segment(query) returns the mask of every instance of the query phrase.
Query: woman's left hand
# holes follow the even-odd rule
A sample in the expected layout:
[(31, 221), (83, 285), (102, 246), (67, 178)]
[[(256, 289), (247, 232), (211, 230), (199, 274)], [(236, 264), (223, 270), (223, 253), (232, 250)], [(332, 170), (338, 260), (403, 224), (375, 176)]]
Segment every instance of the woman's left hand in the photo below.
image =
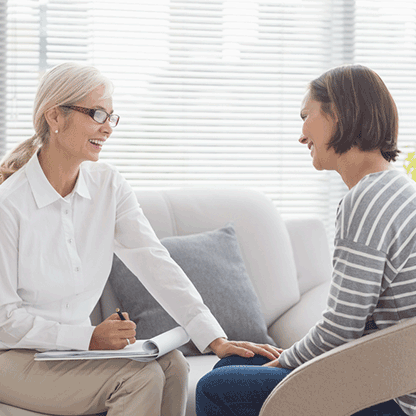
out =
[(263, 364), (263, 366), (272, 367), (277, 367), (282, 368), (282, 366), (278, 360), (279, 359), (273, 359), (275, 360), (268, 362), (270, 363)]
[(209, 345), (212, 350), (219, 358), (223, 358), (232, 355), (238, 355), (247, 358), (253, 357), (256, 353), (257, 354), (264, 356), (270, 359), (270, 360), (274, 360), (278, 358), (283, 350), (273, 346), (266, 344), (258, 344), (250, 342), (242, 341), (229, 341), (223, 338), (218, 338)]

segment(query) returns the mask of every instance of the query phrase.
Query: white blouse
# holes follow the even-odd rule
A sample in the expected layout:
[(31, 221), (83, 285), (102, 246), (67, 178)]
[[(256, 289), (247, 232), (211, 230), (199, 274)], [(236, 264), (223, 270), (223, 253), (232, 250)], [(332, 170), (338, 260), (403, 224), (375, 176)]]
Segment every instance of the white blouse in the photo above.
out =
[(26, 165), (0, 185), (0, 349), (24, 348), (41, 350), (50, 349), (88, 349), (93, 330), (89, 317), (100, 297), (109, 275), (114, 251), (135, 274), (154, 297), (188, 333), (200, 351), (206, 351), (209, 344), (217, 337), (227, 337), (219, 324), (204, 303), (196, 289), (159, 241), (142, 211), (131, 188), (126, 181), (113, 167), (101, 162), (83, 162), (73, 193), (64, 198), (57, 193), (45, 176), (35, 154)]

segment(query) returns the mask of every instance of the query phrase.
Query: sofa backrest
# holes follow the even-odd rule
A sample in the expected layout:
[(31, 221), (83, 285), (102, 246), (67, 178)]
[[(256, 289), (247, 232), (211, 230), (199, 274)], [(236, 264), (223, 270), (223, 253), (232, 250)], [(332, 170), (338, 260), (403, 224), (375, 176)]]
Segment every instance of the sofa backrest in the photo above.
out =
[[(267, 325), (272, 323), (299, 300), (300, 292), (292, 247), (288, 231), (282, 219), (272, 202), (262, 193), (248, 189), (181, 189), (162, 191), (140, 191), (135, 194), (146, 216), (160, 239), (171, 236), (192, 234), (221, 228), (231, 221), (234, 225), (241, 251), (248, 273), (258, 297)], [(101, 318), (112, 314), (117, 303), (108, 285), (101, 299)], [(92, 317), (93, 321), (100, 319)]]

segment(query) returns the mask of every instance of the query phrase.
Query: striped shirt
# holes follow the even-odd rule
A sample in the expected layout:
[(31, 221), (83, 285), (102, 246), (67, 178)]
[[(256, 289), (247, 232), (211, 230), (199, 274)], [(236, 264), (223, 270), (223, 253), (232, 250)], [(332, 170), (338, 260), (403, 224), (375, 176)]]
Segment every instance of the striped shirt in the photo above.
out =
[[(333, 275), (326, 308), (321, 319), (304, 338), (282, 353), (278, 361), (286, 368), (295, 368), (309, 360), (331, 349), (375, 331), (383, 329), (412, 317), (416, 316), (416, 183), (395, 169), (366, 175), (361, 181), (348, 192), (339, 205), (336, 218), (335, 250), (333, 260)], [(416, 415), (416, 393), (395, 399), (407, 415)]]

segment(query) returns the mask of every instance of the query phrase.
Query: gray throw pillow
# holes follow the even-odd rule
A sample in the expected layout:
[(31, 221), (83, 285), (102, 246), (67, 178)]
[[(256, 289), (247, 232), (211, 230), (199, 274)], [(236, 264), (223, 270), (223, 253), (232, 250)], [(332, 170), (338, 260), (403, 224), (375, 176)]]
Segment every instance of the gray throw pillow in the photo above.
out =
[[(200, 293), (205, 303), (219, 322), (230, 340), (242, 340), (275, 345), (273, 339), (268, 335), (265, 321), (260, 309), (260, 305), (245, 268), (234, 229), (231, 223), (224, 228), (193, 235), (170, 237), (161, 240), (162, 244), (166, 247), (174, 261), (181, 267)], [(178, 325), (149, 293), (136, 277), (116, 255), (113, 264), (110, 276), (110, 283), (124, 311), (128, 312), (130, 317), (137, 325), (136, 331), (138, 339), (147, 339), (173, 328)], [(201, 354), (191, 341), (179, 349), (188, 356)]]

